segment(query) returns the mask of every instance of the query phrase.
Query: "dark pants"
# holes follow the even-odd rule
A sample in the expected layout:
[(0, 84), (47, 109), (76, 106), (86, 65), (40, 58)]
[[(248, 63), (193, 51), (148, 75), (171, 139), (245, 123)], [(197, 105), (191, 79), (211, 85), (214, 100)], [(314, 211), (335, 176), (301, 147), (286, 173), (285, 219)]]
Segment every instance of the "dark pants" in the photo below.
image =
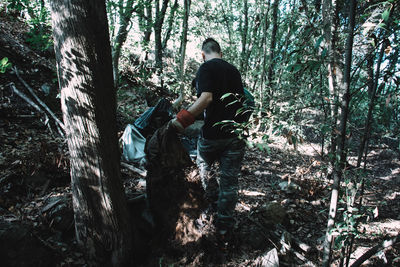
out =
[(220, 231), (224, 231), (232, 228), (234, 224), (234, 220), (233, 216), (237, 200), (238, 183), (238, 179), (244, 154), (245, 146), (245, 142), (237, 138), (221, 139), (213, 140), (200, 137), (198, 141), (197, 164), (199, 166), (203, 187), (206, 192), (206, 196), (212, 201), (216, 186), (212, 186), (217, 184), (217, 179), (211, 172), (211, 165), (218, 160), (219, 164), (219, 189), (217, 205), (217, 217), (216, 224)]

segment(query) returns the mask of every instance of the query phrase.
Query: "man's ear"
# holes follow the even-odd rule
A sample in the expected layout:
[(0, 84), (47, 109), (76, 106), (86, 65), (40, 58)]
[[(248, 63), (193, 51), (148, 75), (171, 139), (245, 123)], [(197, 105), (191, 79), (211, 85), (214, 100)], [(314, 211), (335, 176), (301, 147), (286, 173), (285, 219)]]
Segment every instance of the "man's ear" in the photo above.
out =
[(203, 59), (204, 62), (205, 60), (205, 54), (203, 50), (201, 53), (201, 55)]
[(223, 54), (224, 53), (220, 52), (220, 56), (222, 59)]

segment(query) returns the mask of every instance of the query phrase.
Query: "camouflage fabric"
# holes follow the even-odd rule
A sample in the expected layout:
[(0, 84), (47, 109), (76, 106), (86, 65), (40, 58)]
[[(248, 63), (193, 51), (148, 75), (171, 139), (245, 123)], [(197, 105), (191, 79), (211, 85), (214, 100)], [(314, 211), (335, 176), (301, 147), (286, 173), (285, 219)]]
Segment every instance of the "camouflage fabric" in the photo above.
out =
[[(197, 164), (199, 168), (203, 187), (206, 193), (206, 198), (212, 203), (216, 201), (217, 203), (217, 218), (216, 225), (219, 231), (226, 231), (233, 227), (234, 223), (234, 219), (233, 217), (237, 199), (238, 183), (238, 179), (244, 154), (245, 142), (237, 138), (221, 139), (217, 139), (213, 140), (200, 137), (198, 141), (198, 145)], [(219, 162), (219, 174), (218, 178), (211, 172), (211, 167), (214, 162)]]

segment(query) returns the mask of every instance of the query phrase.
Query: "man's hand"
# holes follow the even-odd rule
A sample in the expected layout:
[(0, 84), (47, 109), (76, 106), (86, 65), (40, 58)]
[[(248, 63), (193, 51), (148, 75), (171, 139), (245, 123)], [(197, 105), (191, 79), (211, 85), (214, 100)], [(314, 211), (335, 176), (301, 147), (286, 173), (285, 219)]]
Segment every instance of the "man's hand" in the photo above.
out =
[(171, 124), (179, 133), (183, 133), (185, 128), (189, 126), (194, 123), (195, 119), (195, 118), (189, 111), (182, 109), (176, 116), (175, 118), (171, 120)]
[(179, 121), (175, 118), (171, 120), (170, 123), (176, 130), (179, 133), (183, 133), (185, 129)]
[(212, 102), (213, 96), (211, 92), (203, 92), (200, 96), (191, 107), (187, 110), (183, 109), (177, 114), (176, 118), (172, 119), (170, 122), (175, 129), (180, 133), (183, 133), (185, 129), (186, 128), (195, 122), (195, 117), (205, 110), (204, 109)]

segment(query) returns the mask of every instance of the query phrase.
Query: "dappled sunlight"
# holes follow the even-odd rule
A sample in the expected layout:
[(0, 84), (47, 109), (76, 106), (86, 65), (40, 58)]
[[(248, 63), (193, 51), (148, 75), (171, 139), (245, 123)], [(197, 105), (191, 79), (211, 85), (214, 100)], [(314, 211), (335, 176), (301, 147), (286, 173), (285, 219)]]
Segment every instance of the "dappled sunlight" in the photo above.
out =
[(364, 234), (368, 236), (372, 236), (377, 234), (381, 235), (394, 236), (392, 237), (397, 236), (400, 232), (400, 220), (392, 219), (387, 219), (383, 220), (380, 220), (375, 222), (371, 222), (367, 224), (365, 223), (361, 223), (359, 227), (365, 231)]
[(398, 196), (400, 200), (400, 192), (398, 191), (394, 191), (387, 193), (384, 197), (384, 199), (393, 200), (395, 200)]
[[(7, 266), (82, 266), (86, 265), (123, 266), (267, 266), (271, 250), (276, 252), (275, 266), (322, 266), (324, 250), (330, 258), (329, 266), (339, 266), (345, 250), (352, 252), (350, 265), (365, 252), (400, 233), (399, 63), (399, 3), (392, 1), (207, 1), (116, 1), (40, 1), (11, 0), (0, 3), (0, 168), (0, 223), (3, 227), (0, 242), (6, 244), (3, 260)], [(203, 76), (196, 72), (205, 61), (201, 51), (202, 43), (207, 37), (215, 38), (222, 47), (222, 59), (238, 68), (244, 87), (254, 96), (255, 110), (248, 124), (249, 144), (240, 168), (234, 171), (239, 181), (231, 240), (221, 230), (216, 217), (224, 202), (217, 203), (218, 193), (210, 197), (204, 192), (194, 158), (196, 130), (190, 143), (190, 157), (184, 151), (174, 133), (174, 141), (163, 139), (161, 133), (149, 138), (165, 121), (145, 110), (154, 107), (159, 100), (184, 99), (167, 112), (170, 121), (178, 110), (188, 108), (196, 99), (196, 92), (206, 89), (217, 95), (225, 88), (211, 86), (213, 81), (229, 81), (231, 77)], [(133, 124), (143, 115), (158, 121), (143, 132), (147, 143), (146, 162), (121, 161), (117, 134), (128, 124)], [(399, 266), (400, 242), (373, 254), (366, 266)], [(66, 133), (60, 138), (51, 126), (63, 112)], [(327, 229), (328, 219), (333, 218), (332, 210), (337, 211), (333, 229)], [(335, 233), (332, 241), (322, 245), (325, 233)], [(33, 89), (33, 94), (17, 74), (17, 68)], [(48, 105), (55, 115), (51, 117), (38, 99)], [(37, 253), (38, 262), (21, 262), (28, 258)], [(211, 81), (203, 89), (196, 77)], [(218, 179), (220, 165), (216, 163), (212, 170)], [(134, 263), (126, 264), (117, 261), (125, 257)], [(25, 98), (15, 93), (29, 90)], [(358, 154), (366, 156), (362, 159), (359, 167)], [(332, 192), (336, 199), (329, 205)], [(24, 235), (11, 236), (19, 231)]]
[(266, 194), (261, 192), (255, 191), (244, 190), (240, 190), (239, 193), (239, 194), (243, 194), (245, 196), (265, 196)]

